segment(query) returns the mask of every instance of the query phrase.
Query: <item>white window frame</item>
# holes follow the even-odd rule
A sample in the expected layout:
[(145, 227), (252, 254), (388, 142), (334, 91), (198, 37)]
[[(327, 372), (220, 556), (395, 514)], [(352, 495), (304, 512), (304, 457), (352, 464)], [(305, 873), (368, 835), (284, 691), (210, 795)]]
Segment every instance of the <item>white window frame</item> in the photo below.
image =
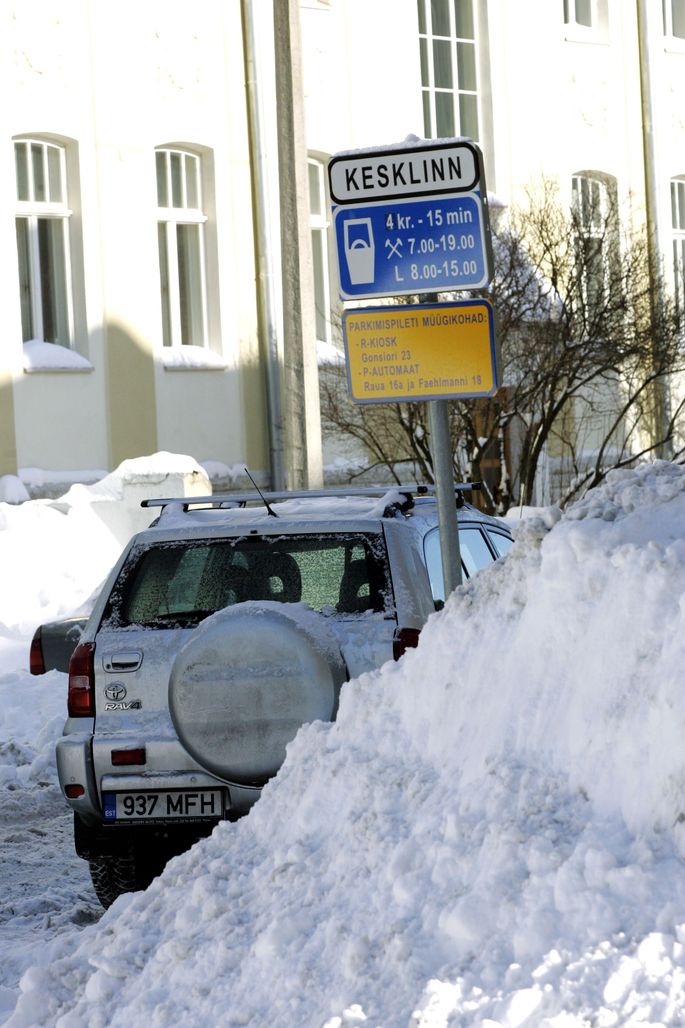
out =
[[(610, 182), (600, 174), (589, 172), (579, 172), (572, 176), (572, 202), (579, 219), (579, 227), (583, 237), (597, 240), (600, 244), (600, 257), (602, 264), (602, 278), (601, 287), (604, 291), (608, 286), (609, 239), (607, 232), (611, 216), (612, 195)], [(586, 304), (591, 304), (590, 283), (585, 275), (582, 285)], [(583, 202), (583, 189), (585, 185), (585, 191), (593, 194), (588, 204)]]
[[(673, 42), (679, 47), (685, 46), (685, 0), (662, 0), (663, 24), (664, 35), (668, 40)], [(674, 26), (673, 11), (674, 5), (678, 5), (682, 33), (678, 34), (674, 33)]]
[[(70, 243), (70, 222), (72, 211), (67, 204), (68, 192), (66, 150), (64, 146), (53, 141), (32, 137), (15, 137), (13, 141), (16, 165), (18, 148), (25, 147), (28, 197), (20, 200), (18, 175), (16, 171), (16, 221), (26, 221), (27, 265), (31, 332), (25, 322), (22, 303), (22, 332), (25, 343), (31, 339), (72, 348), (74, 344), (74, 322)], [(62, 296), (54, 300), (62, 306), (65, 335), (62, 339), (45, 339), (45, 323), (43, 307), (45, 269), (41, 267), (41, 222), (47, 220), (58, 221), (61, 227), (60, 240), (62, 249), (63, 271)], [(42, 155), (41, 164), (45, 195), (44, 199), (37, 198), (37, 193), (32, 153), (38, 147)], [(52, 166), (57, 175), (59, 197), (53, 197), (50, 170), (50, 156), (57, 157), (57, 164)]]
[[(474, 0), (470, 0), (473, 26), (473, 38), (457, 35), (454, 4), (450, 2), (447, 6), (449, 21), (449, 35), (436, 35), (433, 31), (431, 0), (417, 0), (419, 12), (419, 45), (424, 55), (421, 62), (422, 96), (424, 108), (424, 131), (427, 138), (438, 136), (436, 96), (451, 96), (455, 136), (468, 135), (477, 143), (482, 131), (482, 114), (480, 110), (480, 84), (481, 80), (479, 56), (477, 41), (477, 6)], [(435, 86), (434, 46), (436, 42), (449, 44), (452, 87)], [(460, 44), (473, 46), (475, 89), (461, 88), (459, 81), (459, 66), (458, 53)], [(467, 132), (468, 127), (461, 124), (460, 99), (463, 95), (476, 98), (476, 132)], [(425, 32), (421, 32), (421, 20), (425, 27)]]
[[(330, 223), (328, 219), (328, 203), (325, 185), (325, 170), (323, 162), (311, 156), (308, 160), (310, 199), (310, 228), (312, 239), (312, 252), (314, 281), (313, 285), (316, 308), (316, 341), (327, 345), (332, 343), (330, 278), (329, 271), (329, 247), (328, 243)], [(312, 171), (315, 178), (315, 196), (312, 195)], [(319, 241), (318, 252), (314, 241), (316, 236)], [(317, 272), (319, 277), (320, 293), (317, 289)], [(323, 335), (319, 330), (319, 325), (323, 323)], [(317, 251), (320, 257), (317, 263)]]
[[(609, 40), (608, 5), (607, 0), (563, 0), (563, 10), (565, 37), (567, 41), (606, 44)], [(584, 19), (584, 8), (589, 14), (589, 26)]]
[[(206, 250), (204, 226), (208, 219), (202, 208), (202, 159), (200, 155), (184, 148), (169, 146), (162, 146), (155, 149), (155, 167), (158, 195), (157, 217), (159, 229), (164, 234), (166, 253), (166, 271), (168, 294), (168, 325), (163, 294), (164, 272), (161, 265), (162, 257), (160, 252), (160, 281), (163, 330), (162, 334), (164, 349), (175, 349), (185, 345), (208, 347), (208, 316)], [(198, 240), (197, 292), (199, 303), (199, 325), (194, 328), (192, 341), (184, 341), (181, 313), (182, 287), (179, 271), (178, 227), (199, 225)], [(159, 154), (164, 155), (166, 200), (173, 200), (172, 157), (178, 157), (180, 164), (180, 204), (159, 205), (160, 185), (157, 160)], [(191, 203), (188, 171), (189, 162), (195, 170), (196, 206)]]
[(685, 175), (671, 179), (672, 240), (674, 287), (676, 305), (681, 312), (685, 310)]
[[(581, 31), (592, 31), (597, 29), (597, 13), (594, 0), (563, 0), (564, 14), (564, 24), (573, 26)], [(581, 9), (587, 9), (589, 16), (589, 24), (582, 19), (582, 13)]]

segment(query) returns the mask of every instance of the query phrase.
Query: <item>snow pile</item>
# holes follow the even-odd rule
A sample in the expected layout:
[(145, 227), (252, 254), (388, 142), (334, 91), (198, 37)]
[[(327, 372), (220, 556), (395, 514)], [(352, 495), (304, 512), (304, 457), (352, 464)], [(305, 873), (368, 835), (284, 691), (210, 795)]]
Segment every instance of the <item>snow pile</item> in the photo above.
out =
[(174, 861), (146, 893), (121, 898), (96, 926), (64, 938), (50, 962), (27, 971), (10, 1025), (219, 1025), (415, 1028), (680, 1024), (685, 1020), (685, 695), (681, 683), (685, 652), (685, 469), (663, 463), (617, 474), (562, 517), (554, 510), (522, 524), (512, 554), (454, 594), (424, 630), (418, 650), (344, 686), (337, 723), (306, 725), (289, 748), (287, 761), (246, 820), (219, 826), (212, 837)]
[(65, 505), (85, 505), (101, 500), (124, 500), (126, 487), (137, 486), (143, 490), (143, 495), (157, 495), (159, 486), (168, 485), (170, 479), (184, 477), (201, 485), (204, 493), (211, 492), (205, 471), (192, 457), (161, 451), (151, 455), (125, 460), (112, 472), (94, 484), (89, 486), (79, 484), (73, 485), (61, 499)]
[(14, 475), (4, 475), (0, 477), (0, 502), (16, 504), (24, 502), (30, 498), (27, 490), (20, 478)]
[(3, 700), (0, 710), (0, 788), (13, 790), (38, 786), (57, 785), (55, 762), (55, 745), (64, 727), (67, 686), (67, 675), (54, 671), (32, 679), (25, 672), (18, 671), (0, 674), (0, 694)]
[(30, 634), (38, 623), (70, 615), (84, 602), (106, 575), (118, 557), (121, 548), (88, 504), (72, 508), (65, 514), (51, 505), (49, 501), (32, 501), (17, 506), (0, 502), (0, 565), (3, 579), (0, 589), (0, 624), (22, 635)]

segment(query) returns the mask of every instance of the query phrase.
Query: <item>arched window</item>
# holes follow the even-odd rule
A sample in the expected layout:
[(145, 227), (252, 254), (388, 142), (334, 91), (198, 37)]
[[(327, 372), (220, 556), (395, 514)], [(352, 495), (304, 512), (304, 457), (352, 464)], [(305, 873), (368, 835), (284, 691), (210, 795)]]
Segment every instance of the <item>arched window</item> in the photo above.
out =
[(51, 141), (34, 138), (16, 138), (14, 142), (16, 178), (16, 230), (21, 306), (22, 337), (24, 342), (35, 340), (69, 346), (73, 345), (73, 316), (70, 261), (69, 228), (71, 213), (68, 203), (66, 157), (64, 146)]
[(206, 346), (207, 342), (207, 298), (204, 227), (207, 219), (202, 206), (202, 163), (199, 155), (189, 151), (168, 147), (156, 149), (156, 167), (158, 210), (158, 239), (160, 267), (163, 345), (173, 347), (184, 345)]

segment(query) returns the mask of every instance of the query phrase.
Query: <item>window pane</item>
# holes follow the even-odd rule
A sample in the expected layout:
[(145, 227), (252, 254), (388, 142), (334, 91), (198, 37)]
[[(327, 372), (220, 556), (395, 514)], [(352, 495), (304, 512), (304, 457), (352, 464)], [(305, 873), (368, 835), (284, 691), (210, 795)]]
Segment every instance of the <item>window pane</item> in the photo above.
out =
[(185, 159), (186, 181), (186, 204), (187, 208), (200, 209), (199, 173), (199, 159), (191, 155), (186, 155)]
[(167, 153), (158, 151), (156, 155), (157, 194), (159, 207), (168, 207), (167, 168)]
[(16, 218), (16, 227), (20, 292), (22, 330), (22, 337), (24, 342), (34, 338), (34, 333), (31, 300), (29, 253), (29, 223), (27, 218)]
[(479, 570), (480, 570), (493, 562), (493, 557), (480, 530), (476, 528), (459, 529), (459, 539), (462, 562), (470, 578)]
[(420, 33), (425, 34), (427, 30), (426, 23), (425, 8), (425, 4), (426, 0), (418, 0), (418, 8), (419, 30)]
[(328, 337), (328, 318), (325, 268), (324, 264), (326, 253), (324, 242), (324, 234), (322, 230), (316, 230), (311, 232), (312, 238), (312, 247), (314, 278), (316, 333), (317, 340), (326, 341)]
[(458, 82), (460, 89), (464, 90), (475, 91), (477, 87), (476, 82), (476, 66), (475, 45), (470, 43), (457, 43), (457, 50)]
[(683, 307), (685, 280), (685, 239), (674, 239), (673, 246), (674, 272), (676, 295), (676, 302), (679, 310), (682, 311)]
[(592, 27), (592, 0), (575, 0), (575, 13), (577, 24), (588, 27)]
[(678, 38), (685, 38), (685, 2), (682, 0), (672, 0), (672, 35)]
[(424, 134), (426, 138), (431, 138), (433, 135), (432, 116), (431, 109), (431, 97), (429, 91), (425, 90), (423, 92), (423, 105), (424, 127)]
[(496, 531), (488, 530), (489, 538), (495, 549), (499, 557), (505, 556), (513, 546), (513, 540), (507, 536)]
[(433, 40), (433, 58), (434, 66), (433, 70), (434, 78), (434, 85), (439, 88), (445, 88), (450, 89), (453, 87), (452, 64), (452, 44), (447, 41)]
[(177, 225), (177, 238), (181, 339), (181, 344), (201, 346), (204, 344), (204, 329), (201, 256), (201, 225)]
[(29, 200), (28, 161), (27, 144), (19, 142), (15, 144), (16, 184), (17, 182), (17, 196), (18, 200), (23, 201)]
[(43, 160), (44, 154), (44, 147), (40, 144), (31, 144), (32, 169), (33, 173), (33, 196), (30, 198), (36, 201), (46, 201), (46, 196), (44, 166)]
[(456, 133), (455, 128), (454, 110), (453, 97), (453, 93), (435, 93), (436, 119), (436, 133), (438, 137), (454, 137)]
[(604, 259), (601, 239), (588, 238), (585, 243), (585, 268), (587, 303), (590, 312), (598, 310), (603, 301), (604, 287)]
[(673, 227), (680, 230), (685, 229), (685, 182), (679, 181), (672, 182)]
[[(479, 528), (459, 528), (459, 541), (462, 565), (467, 577), (471, 577), (480, 570), (493, 562), (494, 558)], [(424, 553), (434, 601), (445, 600), (445, 595), (439, 529), (435, 528), (428, 532), (424, 539)]]
[(320, 184), (319, 166), (312, 162), (308, 162), (308, 169), (309, 197), (311, 215), (322, 215), (321, 205)]
[(477, 96), (463, 94), (459, 96), (460, 119), (460, 133), (472, 139), (477, 140), (479, 136), (478, 119), (478, 113)]
[(170, 301), (169, 290), (169, 268), (168, 264), (167, 229), (166, 223), (158, 224), (158, 239), (160, 274), (162, 315), (163, 346), (172, 346)]
[(182, 168), (181, 155), (177, 153), (170, 153), (171, 175), (172, 199), (171, 206), (177, 208), (183, 207)]
[(65, 252), (64, 243), (64, 221), (60, 218), (39, 218), (38, 223), (38, 235), (40, 274), (40, 294), (43, 323), (43, 341), (69, 346), (69, 339), (67, 309)]
[(430, 581), (432, 594), (435, 601), (444, 601), (444, 579), (442, 570), (440, 541), (438, 529), (432, 529), (424, 538), (424, 554)]
[(62, 192), (61, 157), (61, 152), (57, 147), (49, 146), (47, 149), (49, 185), (49, 200), (56, 203), (63, 202), (64, 198)]
[(473, 18), (473, 7), (472, 0), (454, 0), (454, 9), (456, 32), (456, 37), (464, 39), (474, 39), (475, 37)]
[(431, 0), (432, 24), (432, 31), (433, 35), (446, 36), (451, 36), (450, 28), (449, 7), (448, 0)]
[(429, 80), (428, 54), (427, 45), (427, 40), (423, 38), (420, 41), (420, 53), (421, 75), (421, 81), (423, 86), (429, 86)]

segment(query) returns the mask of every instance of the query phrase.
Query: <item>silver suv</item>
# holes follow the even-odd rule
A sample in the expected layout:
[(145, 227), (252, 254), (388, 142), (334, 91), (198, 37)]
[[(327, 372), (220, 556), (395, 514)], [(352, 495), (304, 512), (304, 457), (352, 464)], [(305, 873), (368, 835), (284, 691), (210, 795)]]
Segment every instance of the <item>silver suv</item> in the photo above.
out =
[[(74, 813), (76, 851), (88, 861), (98, 899), (107, 907), (121, 893), (146, 887), (168, 859), (211, 831), (220, 819), (239, 819), (259, 797), (261, 787), (281, 767), (286, 746), (304, 722), (334, 719), (344, 681), (383, 664), (416, 643), (423, 624), (444, 600), (437, 509), (426, 488), (389, 490), (328, 490), (322, 493), (252, 494), (146, 501), (163, 509), (153, 526), (133, 537), (104, 586), (69, 664), (68, 719), (57, 747), (57, 765), (62, 790)], [(468, 576), (504, 554), (512, 543), (506, 527), (469, 506), (456, 491), (463, 570)]]

